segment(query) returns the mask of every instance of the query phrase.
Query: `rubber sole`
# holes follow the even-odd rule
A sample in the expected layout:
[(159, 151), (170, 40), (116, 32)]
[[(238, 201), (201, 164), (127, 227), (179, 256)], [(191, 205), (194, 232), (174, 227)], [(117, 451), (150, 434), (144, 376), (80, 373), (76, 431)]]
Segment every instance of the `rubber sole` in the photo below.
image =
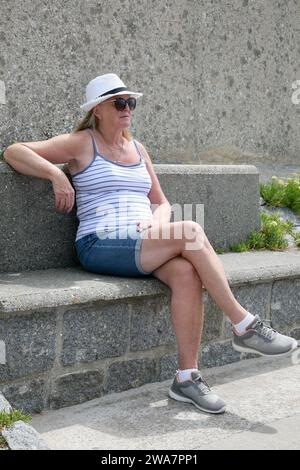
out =
[(276, 354), (268, 354), (253, 350), (253, 349), (248, 348), (237, 345), (232, 342), (232, 346), (235, 351), (240, 352), (251, 353), (256, 354), (261, 356), (270, 357), (279, 357), (286, 356), (298, 348), (298, 344), (296, 340), (295, 340), (290, 350), (284, 353)]
[(169, 397), (177, 401), (189, 403), (193, 404), (195, 406), (200, 410), (207, 413), (214, 414), (219, 414), (224, 413), (226, 409), (226, 405), (219, 410), (215, 411), (209, 410), (201, 407), (192, 400), (188, 398), (183, 397), (180, 395), (178, 395), (170, 389), (169, 390), (168, 395), (170, 396)]

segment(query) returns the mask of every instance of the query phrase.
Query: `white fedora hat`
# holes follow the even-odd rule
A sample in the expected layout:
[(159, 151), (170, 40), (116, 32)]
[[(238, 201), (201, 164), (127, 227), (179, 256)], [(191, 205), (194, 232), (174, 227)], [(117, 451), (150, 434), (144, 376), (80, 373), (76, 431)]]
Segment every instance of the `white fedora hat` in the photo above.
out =
[(133, 97), (138, 98), (144, 94), (130, 91), (122, 81), (115, 73), (103, 74), (105, 75), (98, 76), (89, 82), (86, 88), (86, 102), (82, 105), (80, 107), (83, 111), (87, 112), (95, 106), (100, 103), (108, 99), (113, 96), (124, 94), (128, 94)]

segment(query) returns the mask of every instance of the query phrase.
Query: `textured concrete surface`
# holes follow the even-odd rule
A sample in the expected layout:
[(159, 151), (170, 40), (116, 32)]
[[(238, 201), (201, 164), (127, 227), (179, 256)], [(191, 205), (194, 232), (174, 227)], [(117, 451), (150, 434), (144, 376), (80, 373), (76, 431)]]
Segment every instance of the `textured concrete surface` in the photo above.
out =
[(171, 450), (194, 449), (300, 449), (300, 357), (299, 349), (293, 356), (278, 359), (259, 358), (212, 369), (203, 370), (204, 376), (213, 388), (227, 402), (227, 411), (222, 415), (210, 415), (197, 410), (193, 405), (181, 403), (168, 398), (167, 391), (172, 381), (151, 384), (132, 390), (94, 400), (84, 404), (49, 412), (34, 416), (32, 424), (51, 449), (166, 449)]
[(100, 300), (106, 301), (113, 300), (119, 300), (134, 297), (140, 297), (158, 295), (168, 292), (170, 289), (157, 279), (147, 279), (135, 278), (129, 279), (125, 277), (109, 276), (99, 275), (85, 271), (80, 267), (76, 268), (54, 269), (9, 273), (0, 273), (1, 293), (1, 312), (6, 313), (20, 311), (26, 311), (34, 308), (53, 307), (61, 305), (71, 305)]
[(2, 433), (8, 444), (11, 450), (49, 450), (49, 448), (33, 427), (27, 424), (22, 421), (16, 421), (12, 427), (4, 429)]
[[(130, 279), (121, 277), (97, 275), (85, 271), (80, 268), (54, 269), (12, 273), (0, 273), (1, 292), (0, 305), (2, 313), (10, 313), (46, 307), (53, 307), (63, 305), (74, 305), (89, 302), (126, 299), (132, 297), (156, 296), (166, 294), (171, 290), (156, 278), (146, 279), (134, 278)], [(300, 250), (278, 252), (264, 251), (258, 251), (238, 253), (227, 253), (218, 255), (223, 264), (227, 277), (232, 287), (242, 284), (272, 281), (288, 278), (300, 278)]]
[(2, 412), (4, 411), (8, 413), (11, 412), (11, 407), (9, 403), (4, 396), (0, 393), (0, 412)]
[[(54, 194), (51, 182), (20, 174), (14, 170), (5, 162), (0, 162), (0, 216), (2, 227), (10, 227), (1, 231), (0, 244), (0, 272), (7, 272), (66, 267), (79, 265), (75, 248), (75, 238), (78, 221), (76, 217), (76, 203), (69, 214), (62, 214), (55, 210)], [(259, 175), (254, 165), (154, 165), (163, 190), (172, 207), (172, 221), (193, 220), (200, 223), (213, 246), (224, 248), (247, 238), (251, 231), (260, 229), (259, 208)]]
[(79, 106), (83, 103), (86, 84), (97, 75), (109, 72), (117, 72), (130, 87), (144, 93), (135, 112), (132, 129), (137, 138), (144, 143), (156, 162), (219, 162), (220, 156), (223, 162), (238, 161), (244, 153), (257, 155), (261, 160), (298, 161), (300, 136), (298, 131), (299, 105), (292, 103), (292, 83), (299, 79), (298, 61), (299, 27), (299, 0), (282, 1), (262, 0), (232, 0), (224, 2), (210, 2), (206, 0), (113, 0), (65, 1), (54, 0), (50, 4), (42, 0), (24, 0), (21, 9), (19, 0), (1, 3), (1, 28), (0, 79), (6, 87), (6, 104), (0, 104), (1, 145), (6, 146), (14, 139), (23, 141), (40, 140), (65, 132), (70, 132), (81, 116)]

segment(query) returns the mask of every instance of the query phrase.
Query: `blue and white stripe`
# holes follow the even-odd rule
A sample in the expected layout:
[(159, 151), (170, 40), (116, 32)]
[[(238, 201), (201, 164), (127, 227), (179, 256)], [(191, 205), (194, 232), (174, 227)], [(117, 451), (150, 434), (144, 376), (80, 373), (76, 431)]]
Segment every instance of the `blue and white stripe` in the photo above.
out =
[(139, 150), (135, 141), (133, 141), (140, 159), (139, 163), (130, 165), (123, 164), (114, 162), (106, 158), (99, 153), (95, 142), (92, 134), (94, 153), (94, 157), (91, 163), (83, 170), (71, 176), (76, 195), (77, 213), (79, 224), (76, 236), (76, 241), (88, 234), (106, 232), (128, 227), (131, 224), (135, 224), (137, 220), (152, 218), (151, 203), (148, 195), (151, 189), (152, 182), (143, 157)]

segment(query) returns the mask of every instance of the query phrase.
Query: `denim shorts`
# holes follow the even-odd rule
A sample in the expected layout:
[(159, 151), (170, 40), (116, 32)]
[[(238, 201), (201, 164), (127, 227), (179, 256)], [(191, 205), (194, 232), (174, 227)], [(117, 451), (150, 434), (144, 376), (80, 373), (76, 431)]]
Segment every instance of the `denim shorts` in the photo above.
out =
[(76, 250), (79, 261), (85, 270), (96, 273), (109, 275), (135, 277), (153, 277), (152, 272), (147, 272), (143, 270), (140, 263), (140, 259), (142, 236), (142, 232), (138, 232), (135, 225), (131, 225), (126, 228), (108, 232), (100, 232), (89, 234), (79, 239), (75, 242)]

